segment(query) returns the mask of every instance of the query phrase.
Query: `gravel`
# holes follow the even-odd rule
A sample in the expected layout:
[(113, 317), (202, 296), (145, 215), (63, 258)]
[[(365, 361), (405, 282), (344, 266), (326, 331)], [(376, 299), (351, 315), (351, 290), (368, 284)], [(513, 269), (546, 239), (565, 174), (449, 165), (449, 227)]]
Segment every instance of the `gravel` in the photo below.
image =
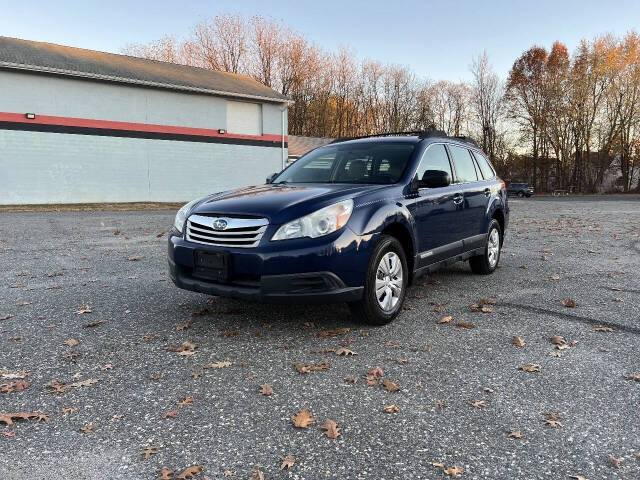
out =
[[(548, 198), (512, 199), (512, 215), (499, 270), (486, 278), (472, 274), (467, 264), (458, 264), (418, 280), (410, 290), (404, 313), (389, 326), (374, 328), (353, 323), (346, 306), (267, 306), (205, 296), (176, 289), (166, 276), (166, 230), (173, 220), (171, 211), (123, 211), (1, 213), (0, 218), (0, 317), (13, 316), (0, 322), (0, 374), (27, 372), (28, 389), (0, 395), (0, 413), (45, 412), (51, 421), (17, 421), (9, 427), (0, 421), (0, 479), (156, 479), (163, 466), (180, 472), (192, 465), (203, 465), (199, 478), (221, 478), (226, 471), (247, 479), (257, 466), (267, 478), (313, 479), (318, 478), (447, 478), (441, 465), (463, 468), (462, 479), (549, 479), (581, 475), (588, 479), (640, 479), (640, 383), (625, 377), (640, 374), (640, 199)], [(376, 366), (403, 390), (394, 394), (378, 386), (366, 386), (363, 375)], [(95, 377), (99, 382), (54, 395), (45, 384), (55, 379), (67, 385)], [(318, 420), (306, 429), (294, 428), (289, 416), (307, 407)], [(329, 360), (329, 370), (298, 374), (292, 362), (317, 363)], [(320, 427), (328, 417), (342, 430), (338, 439), (329, 439)], [(472, 312), (469, 307), (481, 299), (496, 300), (490, 313)], [(166, 350), (187, 341), (197, 344), (192, 356)], [(345, 346), (358, 354), (347, 357), (315, 352)], [(292, 455), (297, 459), (292, 469), (280, 471), (281, 456)], [(548, 413), (558, 413), (562, 427), (554, 428), (543, 423)], [(561, 334), (571, 347), (560, 351), (549, 340)], [(318, 336), (325, 330), (347, 327), (351, 330), (335, 337)], [(138, 452), (154, 444), (159, 451), (146, 460)], [(203, 365), (228, 360), (232, 366), (204, 370)], [(260, 395), (260, 384), (272, 384), (273, 396)], [(540, 372), (521, 371), (526, 364), (540, 364)], [(515, 334), (526, 341), (524, 348), (511, 344)], [(188, 395), (195, 399), (191, 405), (176, 405)], [(454, 316), (450, 324), (435, 323), (445, 315)], [(607, 458), (624, 458), (617, 470)], [(88, 424), (98, 425), (90, 434), (79, 431)], [(385, 413), (384, 406), (397, 405), (398, 413)], [(91, 313), (77, 314), (78, 306), (90, 306)], [(567, 298), (576, 301), (575, 309), (562, 305)], [(62, 343), (71, 338), (80, 342), (75, 348)], [(521, 439), (510, 438), (507, 433), (520, 430)], [(177, 418), (160, 418), (176, 408)], [(475, 328), (459, 328), (458, 322), (472, 323)], [(345, 383), (346, 377), (358, 377), (357, 383)], [(601, 325), (614, 331), (591, 331)], [(484, 399), (486, 407), (471, 406)], [(105, 322), (85, 329), (86, 323)]]

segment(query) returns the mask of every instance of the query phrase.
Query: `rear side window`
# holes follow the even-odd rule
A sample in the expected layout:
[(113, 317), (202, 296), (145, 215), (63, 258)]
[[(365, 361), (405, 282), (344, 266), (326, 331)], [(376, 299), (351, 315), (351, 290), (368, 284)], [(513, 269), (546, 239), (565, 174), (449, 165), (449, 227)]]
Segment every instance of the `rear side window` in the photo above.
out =
[(485, 156), (477, 152), (472, 152), (476, 159), (481, 172), (484, 179), (490, 179), (495, 177), (495, 173), (492, 168), (490, 164)]
[(464, 148), (453, 145), (449, 145), (449, 149), (451, 153), (457, 176), (457, 181), (462, 183), (467, 182), (473, 182), (478, 180), (476, 170), (473, 159), (469, 150)]
[(428, 147), (424, 154), (420, 164), (416, 173), (416, 177), (418, 180), (422, 179), (425, 171), (430, 170), (438, 170), (447, 172), (452, 180), (453, 177), (449, 160), (445, 146), (441, 144), (435, 144)]

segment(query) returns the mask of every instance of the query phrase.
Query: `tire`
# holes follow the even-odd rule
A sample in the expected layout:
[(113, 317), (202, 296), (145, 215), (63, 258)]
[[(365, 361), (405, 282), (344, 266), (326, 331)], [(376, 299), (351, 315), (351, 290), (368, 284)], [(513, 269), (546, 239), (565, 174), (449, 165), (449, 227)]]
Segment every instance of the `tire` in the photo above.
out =
[(517, 193), (517, 196), (520, 198), (524, 197), (524, 193), (521, 191)]
[[(407, 289), (409, 274), (404, 249), (398, 240), (392, 236), (382, 235), (372, 253), (369, 262), (364, 287), (363, 297), (360, 301), (349, 303), (350, 310), (354, 319), (363, 323), (380, 326), (388, 324), (401, 312)], [(376, 295), (376, 282), (381, 292), (381, 296)], [(391, 268), (384, 269), (384, 265), (391, 265)], [(385, 274), (391, 270), (391, 275)], [(381, 274), (384, 278), (378, 278)]]
[(471, 257), (469, 261), (471, 269), (475, 274), (487, 275), (493, 273), (496, 269), (499, 263), (502, 243), (502, 234), (499, 222), (495, 219), (492, 219), (489, 225), (487, 237), (483, 254)]

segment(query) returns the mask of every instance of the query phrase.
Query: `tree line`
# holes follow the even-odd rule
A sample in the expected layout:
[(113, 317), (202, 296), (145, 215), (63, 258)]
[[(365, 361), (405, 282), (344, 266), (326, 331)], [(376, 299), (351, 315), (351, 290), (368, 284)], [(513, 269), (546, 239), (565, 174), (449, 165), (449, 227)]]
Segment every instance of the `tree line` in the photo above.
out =
[(535, 45), (516, 59), (506, 79), (501, 79), (492, 68), (486, 53), (474, 58), (470, 66), (471, 80), (467, 82), (436, 81), (417, 77), (409, 67), (370, 60), (359, 61), (346, 47), (332, 53), (310, 42), (300, 33), (280, 22), (269, 18), (223, 14), (196, 24), (188, 38), (179, 40), (170, 35), (148, 43), (127, 45), (122, 53), (158, 60), (247, 75), (291, 98), (293, 102), (289, 108), (289, 134), (324, 137), (345, 137), (387, 132), (435, 128), (453, 135), (466, 135), (475, 138), (492, 160), (502, 178), (514, 181), (527, 181), (540, 190), (574, 187), (576, 191), (595, 192), (615, 166), (617, 187), (624, 191), (640, 190), (640, 38), (634, 30), (619, 38), (609, 34), (582, 41), (571, 55), (563, 43), (555, 42), (550, 50)]

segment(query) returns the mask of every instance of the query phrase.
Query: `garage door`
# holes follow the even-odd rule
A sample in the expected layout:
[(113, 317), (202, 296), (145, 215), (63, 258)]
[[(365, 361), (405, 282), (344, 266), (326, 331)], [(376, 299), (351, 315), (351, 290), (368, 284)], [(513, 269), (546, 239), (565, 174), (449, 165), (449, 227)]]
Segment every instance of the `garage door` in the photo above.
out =
[(261, 104), (244, 102), (227, 101), (227, 129), (229, 133), (239, 134), (262, 135), (262, 108)]

